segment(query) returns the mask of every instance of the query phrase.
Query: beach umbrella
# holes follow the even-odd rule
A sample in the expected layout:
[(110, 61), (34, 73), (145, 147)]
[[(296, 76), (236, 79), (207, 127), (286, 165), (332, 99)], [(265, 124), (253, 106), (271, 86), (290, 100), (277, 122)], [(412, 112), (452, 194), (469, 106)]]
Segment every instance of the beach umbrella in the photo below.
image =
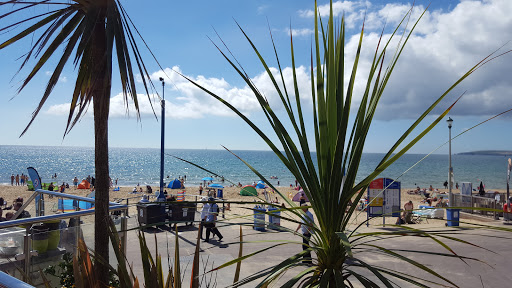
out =
[(212, 184), (207, 187), (214, 188), (218, 188), (222, 189), (225, 187), (219, 184)]
[(201, 179), (204, 181), (214, 181), (214, 178), (210, 177), (205, 177)]
[(309, 200), (307, 196), (306, 196), (302, 189), (296, 193), (292, 199), (292, 201), (296, 202), (300, 202), (300, 197), (301, 199), (302, 194), (304, 194), (303, 196), (305, 197), (307, 203), (308, 201), (309, 203)]
[(266, 183), (262, 180), (260, 180), (256, 183), (259, 184), (264, 184)]
[(259, 183), (254, 187), (258, 189), (262, 189), (266, 188), (266, 185), (264, 183)]

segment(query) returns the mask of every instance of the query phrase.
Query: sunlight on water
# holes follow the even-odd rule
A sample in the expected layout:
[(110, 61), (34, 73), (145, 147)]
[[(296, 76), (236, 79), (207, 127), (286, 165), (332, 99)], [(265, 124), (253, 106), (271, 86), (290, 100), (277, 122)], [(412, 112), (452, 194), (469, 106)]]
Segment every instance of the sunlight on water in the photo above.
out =
[[(31, 166), (36, 168), (44, 182), (70, 182), (76, 175), (80, 180), (94, 174), (94, 148), (60, 147), (13, 146), (0, 146), (0, 184), (10, 184), (10, 174), (26, 174), (26, 168)], [(186, 159), (218, 174), (235, 183), (250, 184), (259, 180), (256, 175), (239, 160), (228, 152), (221, 150), (201, 150), (167, 149), (165, 159), (164, 182), (186, 175), (188, 185), (197, 187), (203, 177), (211, 175), (191, 165), (174, 158), (171, 155)], [(118, 148), (110, 148), (110, 172), (113, 179), (117, 179), (120, 186), (148, 185), (159, 186), (160, 149)], [(460, 155), (452, 155), (455, 181), (478, 183), (483, 180), (487, 189), (506, 189), (506, 158), (498, 156)], [(415, 187), (415, 184), (422, 187), (434, 186), (440, 188), (448, 176), (448, 155), (432, 155), (401, 178), (402, 187)], [(259, 170), (275, 186), (278, 180), (281, 186), (287, 186), (295, 183), (295, 179), (273, 153), (268, 151), (233, 151), (238, 155)], [(404, 156), (384, 172), (381, 176), (395, 179), (425, 155), (412, 154)], [(361, 180), (371, 172), (385, 154), (370, 153), (363, 155), (357, 179)], [(51, 177), (55, 172), (58, 177), (56, 181)], [(278, 179), (269, 178), (276, 175)]]

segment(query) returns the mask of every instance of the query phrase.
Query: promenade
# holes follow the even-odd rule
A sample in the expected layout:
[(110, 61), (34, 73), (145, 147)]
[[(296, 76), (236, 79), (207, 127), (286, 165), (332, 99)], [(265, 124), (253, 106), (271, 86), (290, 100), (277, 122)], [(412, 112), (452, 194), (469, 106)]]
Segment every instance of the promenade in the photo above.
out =
[[(464, 226), (456, 229), (454, 236), (474, 244), (482, 248), (446, 239), (442, 241), (449, 245), (457, 254), (478, 259), (482, 262), (452, 258), (423, 254), (400, 252), (404, 256), (418, 261), (462, 287), (508, 287), (512, 280), (509, 266), (512, 262), (512, 249), (510, 249), (510, 232), (493, 231), (488, 229), (471, 229)], [(239, 226), (219, 224), (219, 229), (224, 237), (221, 243), (216, 238), (208, 243), (201, 241), (201, 264), (209, 270), (236, 258), (239, 250)], [(302, 250), (300, 244), (286, 244), (266, 251), (243, 261), (240, 279), (267, 268)], [(244, 242), (256, 241), (252, 243), (244, 243), (243, 256), (276, 244), (275, 240), (294, 241), (301, 241), (299, 237), (286, 232), (277, 232), (270, 230), (259, 232), (248, 226), (243, 226)], [(179, 225), (178, 229), (181, 269), (185, 285), (189, 285), (193, 254), (195, 250), (197, 231), (197, 226), (187, 226)], [(357, 253), (367, 262), (435, 282), (441, 282), (432, 275), (426, 273), (403, 261), (384, 256), (376, 251)], [(175, 233), (168, 228), (162, 229), (151, 229), (145, 232), (147, 242), (154, 256), (155, 236), (158, 244), (158, 251), (161, 256), (165, 272), (168, 266), (168, 257), (173, 264)], [(399, 237), (375, 243), (388, 248), (446, 253), (451, 253), (427, 237)], [(127, 257), (133, 265), (134, 271), (139, 278), (143, 278), (142, 266), (138, 239), (136, 231), (129, 231), (127, 245)], [(235, 264), (219, 271), (206, 274), (203, 280), (216, 282), (217, 287), (226, 287), (233, 283)], [(428, 230), (443, 231), (454, 230), (444, 227), (443, 220), (432, 220)], [(397, 228), (389, 226), (381, 227), (371, 225), (369, 228), (364, 227), (359, 231), (389, 231)], [(300, 270), (295, 268), (279, 280), (277, 287), (284, 283)], [(500, 221), (495, 221), (488, 224), (509, 228)], [(133, 216), (129, 222), (129, 227), (135, 227), (137, 223)], [(409, 283), (397, 281), (401, 287), (411, 287)], [(257, 282), (253, 282), (243, 287), (254, 287)], [(436, 286), (431, 283), (425, 282), (426, 286)], [(419, 228), (417, 224), (408, 227)], [(232, 219), (229, 223), (236, 223)], [(206, 287), (206, 282), (201, 287)]]

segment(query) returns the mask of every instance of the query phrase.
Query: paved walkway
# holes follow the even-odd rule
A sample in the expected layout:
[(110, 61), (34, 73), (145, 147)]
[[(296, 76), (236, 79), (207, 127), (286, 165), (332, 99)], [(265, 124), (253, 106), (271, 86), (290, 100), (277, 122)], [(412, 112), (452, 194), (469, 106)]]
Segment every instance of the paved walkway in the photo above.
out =
[[(420, 262), (456, 283), (459, 287), (508, 287), (512, 280), (511, 266), (512, 262), (511, 233), (479, 229), (460, 229), (455, 236), (468, 241), (485, 249), (445, 239), (444, 241), (458, 254), (478, 259), (484, 262), (470, 261), (464, 262), (457, 258), (451, 258), (403, 252), (403, 255)], [(222, 243), (214, 239), (208, 243), (201, 241), (201, 259), (206, 271), (225, 263), (237, 257), (239, 248), (239, 225), (222, 226), (218, 228), (224, 236)], [(298, 244), (286, 244), (269, 250), (248, 259), (242, 262), (241, 279), (271, 266), (300, 251), (302, 247)], [(300, 237), (284, 232), (275, 232), (271, 230), (264, 232), (258, 232), (247, 226), (243, 226), (244, 241), (255, 241), (244, 245), (243, 254), (245, 255), (276, 244), (275, 240), (292, 241), (301, 241)], [(197, 226), (178, 226), (181, 269), (185, 285), (189, 285), (191, 269), (197, 234)], [(164, 266), (164, 271), (168, 268), (168, 259), (173, 266), (175, 233), (168, 228), (148, 230), (145, 234), (149, 246), (154, 255), (155, 247), (155, 236)], [(398, 259), (392, 259), (374, 251), (369, 250), (358, 256), (364, 255), (365, 261), (432, 281), (439, 282), (435, 277), (420, 271), (411, 265)], [(444, 253), (448, 251), (428, 238), (410, 237), (400, 237), (377, 244), (390, 248), (440, 252)], [(135, 231), (129, 231), (127, 257), (133, 265), (135, 274), (142, 280), (143, 276), (138, 238)], [(217, 272), (204, 275), (202, 287), (206, 287), (206, 282), (216, 282), (218, 287), (225, 287), (233, 283), (235, 266), (233, 265)], [(390, 227), (373, 227), (368, 228), (364, 227), (361, 231), (389, 231)], [(283, 283), (300, 270), (294, 270), (283, 277), (279, 283)], [(135, 218), (130, 218), (129, 227), (133, 227), (137, 225)], [(409, 287), (409, 284), (397, 282), (403, 287)], [(510, 228), (498, 222), (494, 222), (499, 226)], [(256, 283), (252, 283), (244, 287), (254, 287)], [(449, 230), (441, 226), (437, 230)]]

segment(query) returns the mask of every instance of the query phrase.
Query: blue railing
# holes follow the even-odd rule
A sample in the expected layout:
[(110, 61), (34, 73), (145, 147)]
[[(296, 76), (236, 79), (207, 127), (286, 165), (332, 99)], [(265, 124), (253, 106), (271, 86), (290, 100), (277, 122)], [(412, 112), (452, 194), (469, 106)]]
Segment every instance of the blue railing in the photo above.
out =
[(22, 288), (33, 288), (35, 287), (28, 284), (1, 271), (0, 272), (0, 287), (2, 288), (4, 287), (9, 288), (13, 287)]

